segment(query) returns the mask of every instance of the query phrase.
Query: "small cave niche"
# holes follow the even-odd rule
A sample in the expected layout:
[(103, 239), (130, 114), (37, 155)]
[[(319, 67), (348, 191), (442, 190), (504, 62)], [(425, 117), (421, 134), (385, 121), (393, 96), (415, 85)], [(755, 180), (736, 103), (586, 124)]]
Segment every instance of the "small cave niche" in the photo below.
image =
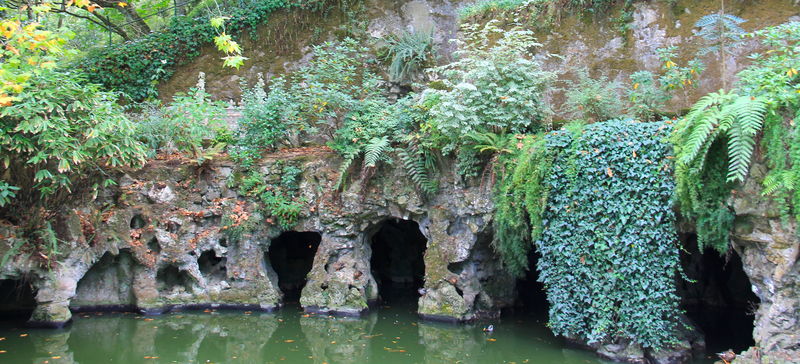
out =
[(287, 231), (272, 240), (265, 258), (270, 262), (278, 277), (278, 284), (280, 289), (284, 294), (284, 301), (291, 302), (299, 300), (301, 292), (306, 283), (307, 275), (311, 270), (316, 252), (321, 241), (321, 235), (316, 232), (307, 232)]
[(161, 248), (159, 243), (156, 237), (154, 237), (149, 240), (147, 244), (147, 248), (151, 251), (157, 254), (161, 253)]
[(379, 224), (376, 231), (370, 238), (372, 253), (370, 260), (370, 264), (373, 276), (377, 282), (380, 298), (387, 303), (397, 303), (406, 302), (416, 304), (420, 295), (419, 290), (423, 287), (425, 275), (424, 254), (427, 247), (427, 240), (420, 230), (419, 224), (413, 220), (390, 219)]
[(523, 276), (516, 280), (516, 285), (517, 297), (515, 306), (523, 312), (527, 313), (546, 320), (548, 313), (549, 305), (547, 301), (547, 297), (545, 287), (543, 283), (539, 281), (539, 273), (537, 267), (539, 258), (539, 254), (532, 249), (528, 254), (528, 269)]
[(170, 293), (193, 292), (192, 286), (194, 281), (187, 271), (180, 270), (176, 265), (169, 265), (158, 270), (156, 276), (157, 288), (159, 292)]
[(742, 261), (736, 252), (729, 250), (727, 254), (721, 255), (711, 247), (700, 253), (697, 243), (697, 235), (692, 232), (679, 236), (685, 250), (681, 255), (681, 263), (687, 277), (695, 282), (678, 279), (678, 293), (681, 299), (681, 305), (690, 319), (704, 333), (708, 354), (731, 349), (735, 352), (741, 352), (753, 345), (754, 314), (760, 301), (752, 291), (751, 284), (743, 269)]
[(8, 279), (0, 280), (0, 320), (9, 321), (26, 321), (31, 315), (36, 306), (35, 291), (30, 281), (24, 278), (22, 279)]
[(146, 226), (146, 222), (142, 214), (141, 213), (137, 213), (131, 218), (130, 223), (130, 228), (133, 229), (140, 229), (145, 227)]
[(226, 279), (227, 275), (226, 266), (226, 258), (217, 256), (215, 250), (208, 250), (203, 252), (197, 260), (200, 272), (207, 280), (219, 282)]
[(70, 308), (75, 311), (79, 311), (87, 309), (105, 308), (109, 309), (122, 310), (132, 309), (135, 302), (133, 290), (135, 260), (128, 249), (122, 249), (115, 255), (107, 251), (84, 275), (78, 282), (75, 296), (70, 303)]

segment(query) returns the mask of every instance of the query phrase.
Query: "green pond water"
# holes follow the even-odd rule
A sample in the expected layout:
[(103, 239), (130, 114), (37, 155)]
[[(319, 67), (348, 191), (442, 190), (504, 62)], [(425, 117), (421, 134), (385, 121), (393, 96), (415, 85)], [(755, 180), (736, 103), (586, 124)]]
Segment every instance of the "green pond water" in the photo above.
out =
[[(142, 316), (130, 313), (81, 313), (75, 315), (73, 323), (65, 329), (33, 329), (24, 327), (24, 322), (0, 321), (0, 363), (306, 363), (554, 363), (577, 364), (606, 363), (588, 352), (566, 347), (546, 329), (541, 314), (523, 313), (510, 314), (494, 322), (494, 333), (483, 333), (484, 324), (464, 325), (425, 322), (417, 318), (412, 305), (383, 306), (360, 318), (350, 318), (305, 314), (295, 304), (274, 313), (211, 310), (175, 312), (158, 316)], [(694, 363), (710, 363), (710, 360), (699, 360)]]

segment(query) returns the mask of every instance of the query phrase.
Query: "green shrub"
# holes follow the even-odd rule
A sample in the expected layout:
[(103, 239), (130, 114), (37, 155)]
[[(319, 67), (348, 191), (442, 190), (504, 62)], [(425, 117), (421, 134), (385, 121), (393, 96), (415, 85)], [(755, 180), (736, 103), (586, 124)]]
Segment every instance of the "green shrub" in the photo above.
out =
[(630, 76), (631, 86), (627, 93), (629, 102), (628, 111), (628, 115), (642, 121), (654, 121), (658, 119), (667, 102), (670, 98), (666, 91), (659, 87), (652, 72), (646, 71), (639, 71), (634, 73)]
[(455, 149), (466, 134), (483, 132), (504, 133), (523, 133), (545, 129), (549, 124), (550, 108), (544, 100), (544, 91), (556, 77), (552, 72), (544, 71), (530, 50), (541, 45), (536, 43), (532, 32), (517, 27), (507, 30), (497, 27), (498, 22), (493, 20), (484, 26), (464, 25), (464, 39), (459, 43), (460, 49), (455, 52), (456, 61), (436, 69), (443, 76), (444, 90), (430, 90), (439, 100), (430, 109), (431, 124), (447, 141), (443, 150), (449, 152)]
[[(558, 335), (604, 343), (630, 340), (645, 347), (662, 348), (674, 343), (680, 313), (675, 281), (680, 268), (675, 216), (672, 208), (674, 183), (671, 173), (670, 146), (666, 141), (671, 126), (665, 123), (641, 123), (626, 121), (611, 121), (588, 125), (579, 133), (556, 131), (547, 136), (546, 152), (533, 157), (521, 171), (529, 171), (532, 182), (526, 182), (524, 174), (518, 179), (522, 185), (516, 195), (504, 196), (511, 216), (523, 217), (525, 209), (532, 214), (531, 223), (541, 223), (541, 230), (531, 225), (540, 258), (538, 262), (539, 280), (544, 283), (549, 304), (549, 327)], [(502, 236), (517, 240), (522, 236), (518, 233)], [(542, 164), (550, 172), (540, 170)], [(511, 233), (520, 231), (512, 226)]]
[(390, 80), (394, 82), (409, 82), (416, 76), (426, 67), (432, 65), (434, 61), (435, 51), (433, 40), (433, 30), (426, 32), (404, 32), (400, 35), (390, 36), (387, 40), (384, 59), (390, 62), (389, 69)]
[[(88, 83), (79, 70), (56, 69), (39, 72), (27, 81), (29, 86), (17, 95), (13, 104), (0, 107), (0, 148), (2, 152), (4, 203), (20, 203), (24, 206), (35, 204), (48, 204), (47, 199), (57, 193), (71, 193), (76, 184), (90, 182), (107, 167), (138, 166), (144, 162), (145, 148), (136, 138), (134, 126), (116, 102), (117, 94), (101, 91), (99, 85)], [(17, 200), (12, 202), (11, 193), (16, 195)], [(112, 180), (106, 179), (104, 184), (111, 184)]]
[(211, 100), (209, 95), (202, 89), (194, 88), (185, 94), (177, 94), (171, 103), (164, 107), (160, 107), (157, 103), (146, 103), (141, 105), (142, 110), (136, 117), (136, 134), (142, 142), (150, 147), (149, 152), (151, 157), (160, 152), (181, 152), (193, 158), (203, 158), (208, 143), (219, 144), (211, 142), (216, 138), (218, 131), (227, 129), (223, 118), (226, 114), (225, 103)]
[(604, 75), (597, 79), (590, 78), (586, 70), (577, 73), (578, 77), (577, 83), (568, 79), (565, 94), (566, 100), (563, 106), (566, 112), (575, 118), (589, 122), (604, 121), (620, 115), (623, 108), (623, 104), (619, 94), (621, 86), (618, 82), (611, 82)]
[[(190, 61), (199, 55), (203, 45), (210, 44), (216, 34), (210, 23), (207, 15), (193, 19), (176, 16), (164, 30), (151, 33), (135, 40), (114, 45), (96, 50), (80, 61), (80, 67), (85, 70), (90, 82), (102, 84), (106, 88), (122, 92), (128, 99), (136, 101), (157, 97), (156, 85), (161, 81), (169, 79), (174, 72), (176, 67)], [(272, 0), (258, 1), (252, 0), (223, 11), (231, 19), (226, 28), (230, 35), (235, 36), (242, 34), (244, 29), (254, 30), (257, 25), (265, 21), (273, 11), (291, 6), (289, 1), (281, 0)]]
[(246, 168), (250, 167), (260, 158), (263, 151), (275, 149), (279, 144), (288, 142), (289, 130), (289, 123), (297, 119), (295, 101), (292, 96), (284, 87), (285, 81), (281, 78), (275, 79), (271, 84), (269, 94), (265, 90), (264, 81), (259, 74), (259, 79), (255, 86), (250, 89), (243, 87), (241, 112), (243, 117), (240, 119), (236, 136), (235, 145), (229, 148), (231, 156), (241, 165)]

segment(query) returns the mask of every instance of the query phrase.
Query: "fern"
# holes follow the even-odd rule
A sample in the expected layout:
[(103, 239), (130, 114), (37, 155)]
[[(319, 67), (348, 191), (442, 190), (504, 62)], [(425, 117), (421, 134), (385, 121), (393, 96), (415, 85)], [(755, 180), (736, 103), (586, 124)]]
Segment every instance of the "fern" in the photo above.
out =
[(383, 160), (388, 160), (386, 155), (390, 148), (390, 142), (388, 136), (385, 136), (372, 138), (365, 146), (363, 168), (374, 168), (377, 164), (379, 162)]
[[(677, 125), (672, 137), (678, 162), (675, 171), (677, 182), (677, 193), (682, 213), (686, 217), (694, 220), (697, 228), (699, 247), (712, 246), (722, 253), (728, 249), (728, 234), (733, 224), (733, 214), (726, 201), (730, 193), (732, 183), (743, 182), (747, 174), (755, 148), (757, 135), (763, 128), (765, 119), (769, 110), (767, 100), (761, 97), (742, 96), (721, 90), (701, 98)], [(778, 183), (776, 176), (771, 183)]]
[(336, 183), (334, 188), (337, 190), (342, 190), (348, 174), (348, 172), (353, 162), (358, 155), (357, 151), (352, 153), (348, 153), (343, 156), (343, 160), (338, 170), (339, 176)]
[(429, 154), (424, 151), (414, 139), (409, 139), (407, 148), (400, 150), (398, 154), (402, 163), (404, 168), (419, 191), (428, 196), (435, 194), (438, 189), (436, 181), (430, 177), (434, 173), (428, 173), (436, 168), (432, 163), (433, 158), (429, 158)]

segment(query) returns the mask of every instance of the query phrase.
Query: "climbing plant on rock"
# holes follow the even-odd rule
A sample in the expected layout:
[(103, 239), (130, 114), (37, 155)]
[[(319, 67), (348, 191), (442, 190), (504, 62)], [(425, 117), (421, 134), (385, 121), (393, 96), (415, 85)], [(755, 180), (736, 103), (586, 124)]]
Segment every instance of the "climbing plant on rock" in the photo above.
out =
[(541, 234), (535, 245), (541, 257), (538, 263), (540, 279), (545, 285), (550, 306), (549, 325), (555, 334), (595, 342), (610, 342), (626, 338), (646, 347), (658, 348), (668, 346), (676, 333), (679, 301), (674, 282), (680, 268), (673, 207), (674, 181), (672, 177), (671, 148), (666, 139), (672, 127), (664, 122), (643, 123), (628, 121), (610, 121), (586, 126), (581, 132), (557, 131), (548, 135), (548, 147), (557, 149), (543, 184), (548, 191), (546, 204), (541, 217), (542, 227)]

